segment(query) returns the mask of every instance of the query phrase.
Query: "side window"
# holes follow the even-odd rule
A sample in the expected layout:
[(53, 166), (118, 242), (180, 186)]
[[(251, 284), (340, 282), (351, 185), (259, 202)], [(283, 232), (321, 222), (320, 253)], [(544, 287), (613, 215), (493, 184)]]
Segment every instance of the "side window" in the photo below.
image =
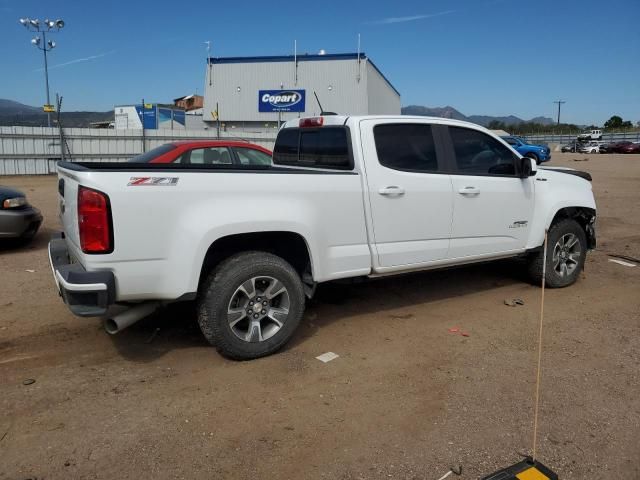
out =
[(519, 142), (513, 138), (512, 137), (508, 137), (503, 139), (510, 145), (514, 146), (518, 146), (519, 144)]
[(259, 150), (254, 149), (250, 148), (239, 147), (235, 147), (234, 149), (238, 156), (241, 165), (271, 165), (271, 156)]
[(232, 164), (232, 160), (228, 148), (224, 147), (210, 147), (208, 148), (199, 148), (191, 150), (182, 155), (179, 161), (180, 163), (193, 164), (201, 164), (208, 165), (212, 164), (217, 165)]
[(449, 127), (450, 136), (453, 144), (458, 172), (462, 174), (475, 175), (501, 175), (512, 176), (516, 174), (515, 167), (515, 157), (513, 153), (497, 140), (479, 131), (461, 127)]
[(374, 127), (374, 137), (379, 164), (391, 169), (406, 171), (429, 172), (438, 172), (438, 166), (431, 126), (426, 124), (383, 124)]

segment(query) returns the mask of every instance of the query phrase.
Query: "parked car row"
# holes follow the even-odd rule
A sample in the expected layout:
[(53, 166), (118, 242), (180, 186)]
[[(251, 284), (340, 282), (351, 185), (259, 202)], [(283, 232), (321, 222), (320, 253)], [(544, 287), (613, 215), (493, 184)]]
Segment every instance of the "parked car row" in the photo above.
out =
[(599, 141), (582, 142), (576, 141), (561, 146), (561, 151), (566, 153), (569, 152), (573, 153), (577, 152), (584, 153), (640, 153), (640, 142), (622, 141), (607, 143)]

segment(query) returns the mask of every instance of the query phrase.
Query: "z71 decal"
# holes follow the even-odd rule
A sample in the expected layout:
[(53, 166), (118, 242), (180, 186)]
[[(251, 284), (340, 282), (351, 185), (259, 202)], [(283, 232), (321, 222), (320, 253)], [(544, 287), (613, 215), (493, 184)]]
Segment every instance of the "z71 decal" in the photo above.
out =
[(176, 186), (178, 182), (179, 178), (177, 177), (131, 177), (128, 183), (128, 186)]

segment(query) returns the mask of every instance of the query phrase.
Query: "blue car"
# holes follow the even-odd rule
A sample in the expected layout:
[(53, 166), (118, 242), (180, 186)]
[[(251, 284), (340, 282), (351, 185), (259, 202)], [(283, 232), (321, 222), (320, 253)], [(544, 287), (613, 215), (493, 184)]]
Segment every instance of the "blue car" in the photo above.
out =
[(544, 145), (538, 145), (530, 144), (520, 137), (514, 136), (507, 136), (505, 137), (501, 137), (519, 153), (523, 156), (531, 158), (535, 160), (537, 164), (549, 161), (551, 158), (550, 150), (548, 146)]

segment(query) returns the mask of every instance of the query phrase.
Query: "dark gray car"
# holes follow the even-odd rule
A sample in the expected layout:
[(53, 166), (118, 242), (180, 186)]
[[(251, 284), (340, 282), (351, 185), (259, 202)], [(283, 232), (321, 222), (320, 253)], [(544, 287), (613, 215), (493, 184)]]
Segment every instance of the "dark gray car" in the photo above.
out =
[(28, 203), (26, 197), (21, 191), (8, 187), (0, 186), (0, 240), (9, 238), (16, 239), (27, 242), (33, 238), (37, 232), (42, 222), (43, 218), (39, 210), (32, 206)]

